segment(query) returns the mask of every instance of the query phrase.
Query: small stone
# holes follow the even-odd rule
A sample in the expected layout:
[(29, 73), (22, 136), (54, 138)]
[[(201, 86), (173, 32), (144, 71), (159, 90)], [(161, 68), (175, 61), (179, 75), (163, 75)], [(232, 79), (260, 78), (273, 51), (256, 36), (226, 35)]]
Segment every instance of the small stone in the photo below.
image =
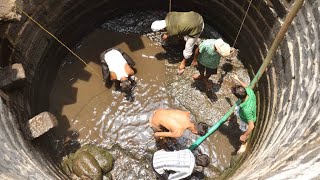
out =
[(16, 4), (15, 0), (0, 0), (0, 21), (11, 21), (15, 20), (19, 21), (21, 19), (21, 15), (17, 14), (15, 8), (15, 4)]
[(112, 175), (113, 174), (109, 173), (103, 176), (103, 180), (112, 180), (113, 178), (112, 179)]
[(27, 138), (31, 140), (40, 136), (47, 132), (52, 128), (57, 126), (58, 124), (58, 122), (54, 115), (48, 112), (42, 112), (28, 121), (27, 124), (26, 129), (28, 137)]
[(1, 76), (0, 83), (0, 89), (7, 89), (5, 90), (11, 89), (15, 87), (21, 87), (23, 84), (26, 78), (25, 71), (22, 65), (23, 64), (14, 64), (12, 65), (7, 67), (3, 69), (0, 69), (0, 78)]

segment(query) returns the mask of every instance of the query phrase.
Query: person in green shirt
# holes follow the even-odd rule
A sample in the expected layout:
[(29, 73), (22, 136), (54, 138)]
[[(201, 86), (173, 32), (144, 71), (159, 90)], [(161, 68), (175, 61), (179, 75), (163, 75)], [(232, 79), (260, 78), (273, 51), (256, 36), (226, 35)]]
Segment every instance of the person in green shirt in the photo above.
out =
[(205, 83), (207, 90), (208, 88), (208, 80), (212, 74), (217, 74), (217, 69), (219, 65), (221, 57), (225, 57), (230, 56), (231, 52), (233, 48), (229, 47), (231, 46), (225, 42), (220, 38), (218, 39), (208, 39), (203, 41), (195, 51), (194, 60), (192, 61), (192, 65), (197, 67), (198, 71), (199, 70), (200, 74), (195, 74), (192, 76), (194, 80), (201, 80)]
[(233, 79), (238, 83), (241, 85), (232, 86), (231, 91), (237, 98), (241, 100), (241, 104), (240, 105), (236, 107), (235, 112), (236, 116), (240, 119), (240, 129), (244, 132), (240, 137), (240, 141), (243, 143), (238, 151), (238, 153), (242, 153), (246, 150), (247, 142), (246, 142), (248, 137), (254, 128), (254, 122), (255, 124), (257, 118), (256, 113), (256, 97), (254, 91), (250, 88), (249, 88), (247, 84), (240, 80), (237, 75), (234, 75)]
[(166, 17), (165, 20), (158, 20), (153, 22), (150, 28), (154, 31), (159, 31), (163, 29), (166, 29), (167, 33), (165, 33), (162, 37), (163, 40), (167, 40), (168, 36), (183, 36), (185, 41), (186, 41), (185, 48), (183, 51), (183, 59), (180, 64), (179, 66), (178, 73), (180, 75), (184, 72), (186, 64), (187, 59), (188, 59), (192, 56), (193, 52), (193, 48), (196, 43), (197, 43), (202, 32), (204, 27), (204, 23), (203, 19), (201, 15), (193, 11), (189, 11), (191, 12), (169, 12)]

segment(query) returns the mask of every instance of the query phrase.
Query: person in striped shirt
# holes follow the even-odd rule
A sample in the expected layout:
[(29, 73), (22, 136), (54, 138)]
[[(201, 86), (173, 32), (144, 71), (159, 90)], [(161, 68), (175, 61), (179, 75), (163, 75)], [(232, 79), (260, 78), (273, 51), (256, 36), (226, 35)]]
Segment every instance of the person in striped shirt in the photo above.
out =
[(177, 180), (185, 178), (191, 175), (195, 167), (195, 166), (199, 166), (206, 167), (210, 164), (210, 160), (208, 156), (209, 155), (201, 154), (195, 156), (189, 149), (183, 149), (185, 150), (173, 151), (169, 152), (164, 150), (159, 150), (154, 153), (152, 163), (153, 167), (157, 174), (163, 177), (166, 173), (169, 173), (168, 180)]

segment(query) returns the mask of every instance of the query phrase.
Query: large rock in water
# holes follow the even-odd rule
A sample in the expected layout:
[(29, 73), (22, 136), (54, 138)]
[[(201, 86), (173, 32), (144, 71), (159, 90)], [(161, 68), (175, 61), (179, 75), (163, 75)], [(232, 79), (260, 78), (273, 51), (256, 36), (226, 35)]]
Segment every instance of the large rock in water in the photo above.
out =
[(102, 178), (102, 174), (101, 169), (97, 161), (94, 157), (93, 155), (86, 151), (78, 151), (80, 152), (76, 152), (75, 157), (72, 164), (74, 174), (83, 179), (87, 178), (90, 179), (97, 180), (101, 180)]
[(83, 151), (87, 151), (94, 156), (97, 161), (98, 161), (99, 165), (102, 169), (104, 173), (106, 173), (110, 172), (113, 166), (113, 158), (111, 154), (107, 151), (102, 148), (101, 148), (94, 146), (86, 145), (81, 148)]
[(113, 166), (113, 158), (111, 154), (106, 150), (102, 148), (96, 146), (90, 145), (83, 146), (74, 153), (72, 153), (65, 157), (63, 159), (62, 165), (67, 175), (68, 175), (74, 179), (102, 179), (103, 175), (105, 175), (103, 179), (107, 179), (111, 180), (112, 178), (111, 174), (106, 173), (110, 172)]

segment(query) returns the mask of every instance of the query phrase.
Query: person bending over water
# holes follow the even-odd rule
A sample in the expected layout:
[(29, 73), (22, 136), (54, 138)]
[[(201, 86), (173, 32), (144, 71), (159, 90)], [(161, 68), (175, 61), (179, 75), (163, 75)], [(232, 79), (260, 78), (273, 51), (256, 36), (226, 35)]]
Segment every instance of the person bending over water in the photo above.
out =
[[(208, 125), (206, 123), (200, 122), (196, 124), (190, 121), (190, 113), (189, 111), (185, 111), (172, 109), (158, 109), (153, 112), (153, 114), (151, 118), (150, 118), (149, 122), (152, 128), (154, 129), (155, 133), (154, 135), (156, 138), (169, 137), (177, 138), (182, 136), (183, 132), (187, 129), (188, 129), (193, 133), (202, 136), (206, 134), (208, 129)], [(164, 128), (169, 132), (161, 132)]]
[(195, 167), (195, 166), (199, 166), (206, 167), (210, 164), (210, 160), (208, 156), (208, 155), (203, 154), (195, 155), (188, 149), (184, 149), (184, 150), (169, 152), (162, 150), (157, 151), (154, 153), (152, 161), (152, 165), (157, 174), (161, 176), (163, 179), (165, 175), (169, 177), (165, 179), (172, 180), (177, 180), (185, 178), (191, 175)]
[(186, 64), (187, 59), (191, 58), (191, 57), (193, 53), (193, 48), (196, 43), (199, 39), (199, 37), (201, 34), (204, 28), (204, 22), (202, 16), (195, 12), (191, 11), (189, 12), (169, 12), (165, 18), (165, 20), (158, 20), (153, 22), (150, 28), (154, 31), (160, 31), (160, 30), (164, 29), (168, 32), (167, 33), (163, 35), (162, 39), (166, 41), (169, 36), (184, 36), (184, 40), (186, 41), (185, 48), (183, 51), (183, 58), (180, 65), (179, 64), (178, 73), (180, 75), (184, 72)]
[(127, 94), (130, 93), (135, 83), (133, 77), (132, 77), (135, 73), (135, 71), (133, 67), (135, 63), (128, 55), (121, 50), (117, 48), (110, 48), (110, 49), (103, 51), (100, 55), (100, 59), (102, 66), (102, 70), (103, 78), (105, 82), (107, 87), (111, 87), (113, 82), (115, 82), (116, 88)]

